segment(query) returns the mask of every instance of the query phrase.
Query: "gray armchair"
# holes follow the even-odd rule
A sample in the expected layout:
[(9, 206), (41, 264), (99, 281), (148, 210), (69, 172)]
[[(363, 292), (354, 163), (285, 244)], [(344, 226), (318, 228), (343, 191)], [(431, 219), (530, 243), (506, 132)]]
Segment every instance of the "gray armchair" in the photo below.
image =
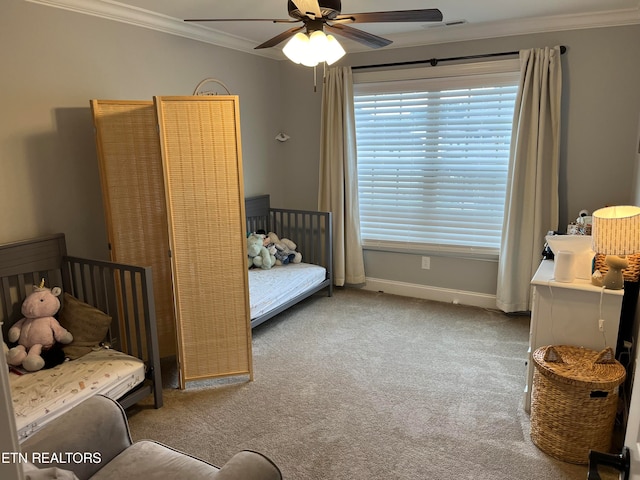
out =
[[(118, 403), (104, 396), (98, 395), (90, 398), (47, 425), (23, 442), (20, 449), (34, 465), (43, 469), (55, 467), (73, 472), (79, 480), (123, 479), (162, 479), (263, 480), (282, 480), (281, 473), (277, 466), (266, 457), (256, 452), (242, 451), (233, 456), (225, 465), (219, 468), (204, 461), (156, 442), (147, 440), (132, 442), (125, 413)], [(37, 472), (27, 474), (27, 478), (38, 478)], [(61, 476), (44, 478), (65, 478), (62, 471), (57, 473)], [(47, 452), (54, 453), (47, 457)]]

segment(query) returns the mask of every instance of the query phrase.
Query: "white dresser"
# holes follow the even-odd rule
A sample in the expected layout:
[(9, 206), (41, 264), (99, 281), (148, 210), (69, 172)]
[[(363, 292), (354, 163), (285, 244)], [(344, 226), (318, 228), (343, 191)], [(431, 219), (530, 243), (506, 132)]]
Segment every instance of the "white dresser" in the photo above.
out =
[(624, 291), (604, 289), (594, 286), (587, 280), (577, 279), (570, 283), (557, 282), (553, 279), (554, 267), (554, 260), (543, 260), (532, 280), (533, 294), (524, 405), (525, 411), (530, 412), (534, 367), (532, 357), (533, 353), (539, 346), (554, 345), (569, 345), (586, 347), (598, 351), (610, 346), (615, 352), (618, 333), (623, 295)]

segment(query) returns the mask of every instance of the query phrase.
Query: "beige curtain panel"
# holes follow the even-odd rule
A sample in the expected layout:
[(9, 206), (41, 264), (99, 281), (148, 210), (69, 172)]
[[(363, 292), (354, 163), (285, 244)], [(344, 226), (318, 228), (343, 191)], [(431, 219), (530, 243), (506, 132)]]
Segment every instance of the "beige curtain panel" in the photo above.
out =
[(497, 307), (506, 312), (530, 311), (531, 297), (530, 281), (539, 265), (546, 232), (558, 229), (558, 180), (562, 79), (560, 46), (549, 48), (525, 50), (520, 51), (521, 77), (515, 110), (503, 229), (498, 274)]
[(329, 68), (324, 79), (322, 109), (319, 196), (318, 204), (319, 210), (332, 212), (333, 228), (334, 284), (340, 286), (347, 284), (361, 284), (365, 282), (365, 276), (359, 224), (359, 211), (357, 181), (357, 161), (353, 96), (353, 80), (351, 67)]

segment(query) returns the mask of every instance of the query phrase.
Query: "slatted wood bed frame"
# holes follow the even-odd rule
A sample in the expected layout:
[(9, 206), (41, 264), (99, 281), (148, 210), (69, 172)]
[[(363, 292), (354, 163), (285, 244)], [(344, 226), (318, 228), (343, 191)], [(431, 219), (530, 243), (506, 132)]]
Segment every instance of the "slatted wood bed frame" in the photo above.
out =
[(245, 212), (247, 223), (247, 232), (253, 232), (261, 230), (268, 232), (274, 232), (281, 238), (289, 238), (297, 244), (297, 250), (302, 254), (302, 262), (323, 266), (326, 270), (326, 276), (323, 282), (309, 289), (270, 311), (251, 319), (252, 329), (319, 291), (326, 289), (329, 297), (333, 295), (333, 279), (332, 232), (331, 213), (315, 211), (275, 208), (271, 208), (269, 194), (245, 198)]
[(11, 325), (20, 319), (22, 301), (44, 277), (47, 286), (59, 286), (66, 292), (112, 316), (112, 324), (105, 342), (115, 349), (141, 359), (146, 365), (145, 381), (117, 400), (126, 409), (149, 395), (153, 395), (155, 409), (163, 405), (161, 376), (151, 272), (149, 268), (68, 256), (64, 234), (55, 234), (39, 238), (0, 245), (0, 321), (2, 325), (3, 338), (7, 339), (7, 332)]

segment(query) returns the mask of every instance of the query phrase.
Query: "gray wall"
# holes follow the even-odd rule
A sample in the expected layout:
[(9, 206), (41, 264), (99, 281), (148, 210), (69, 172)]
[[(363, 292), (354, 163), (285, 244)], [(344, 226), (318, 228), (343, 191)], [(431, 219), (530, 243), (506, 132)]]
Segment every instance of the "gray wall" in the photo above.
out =
[[(637, 203), (635, 180), (638, 175), (638, 124), (640, 105), (640, 26), (632, 26), (559, 32), (399, 49), (386, 49), (349, 55), (340, 64), (353, 66), (520, 50), (524, 48), (564, 45), (569, 49), (562, 59), (564, 85), (560, 180), (560, 229), (566, 228), (567, 222), (575, 219), (582, 208), (592, 211), (605, 205)], [(457, 289), (491, 295), (495, 294), (497, 278), (497, 262), (432, 256), (430, 270), (421, 270), (420, 255), (372, 251), (365, 251), (365, 269), (368, 277), (449, 289)], [(287, 95), (296, 99), (296, 109), (290, 110), (285, 118), (286, 128), (298, 128), (320, 113), (320, 96), (312, 92), (311, 83), (293, 79), (288, 70), (299, 70), (304, 67), (289, 66), (283, 79), (288, 88)], [(297, 167), (306, 177), (314, 173), (317, 186), (318, 135), (314, 132), (314, 136), (305, 136), (306, 145), (295, 150)], [(288, 190), (288, 201), (308, 205), (315, 201), (313, 188)]]
[(1, 65), (0, 90), (2, 97), (0, 123), (0, 243), (55, 232), (65, 232), (71, 254), (106, 258), (106, 239), (97, 161), (89, 104), (90, 98), (111, 99), (151, 99), (155, 95), (190, 95), (201, 80), (210, 76), (223, 81), (240, 100), (246, 194), (262, 194), (276, 182), (277, 172), (272, 168), (282, 157), (281, 145), (273, 139), (281, 129), (282, 118), (279, 62), (146, 29), (17, 0), (3, 0), (0, 22)]
[[(274, 167), (280, 172), (276, 184), (271, 188), (272, 204), (279, 207), (307, 209), (316, 209), (318, 205), (319, 146), (321, 122), (322, 78), (322, 69), (318, 66), (315, 83), (313, 69), (297, 65), (283, 60), (280, 67), (281, 71), (282, 87), (284, 130), (291, 138), (282, 145), (283, 156)], [(284, 196), (276, 196), (277, 192), (282, 192)]]

